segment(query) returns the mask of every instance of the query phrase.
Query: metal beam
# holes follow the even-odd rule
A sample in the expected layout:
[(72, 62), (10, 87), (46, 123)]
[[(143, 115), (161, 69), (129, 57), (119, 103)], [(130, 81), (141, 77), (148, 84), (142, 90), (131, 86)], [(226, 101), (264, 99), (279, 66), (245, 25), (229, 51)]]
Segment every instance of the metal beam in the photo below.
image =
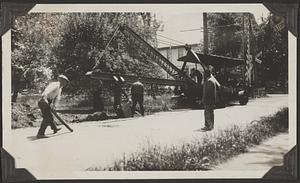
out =
[[(113, 76), (123, 77), (124, 78), (126, 83), (131, 83), (129, 84), (136, 82), (138, 77), (136, 76), (127, 75), (123, 74), (118, 74), (99, 72), (88, 72), (86, 75), (94, 79), (97, 79), (109, 81), (114, 81)], [(144, 83), (151, 84), (163, 85), (170, 86), (184, 86), (185, 84), (185, 82), (184, 81), (176, 80), (160, 79), (156, 78), (140, 77), (142, 82)]]
[(184, 73), (178, 68), (170, 61), (162, 55), (159, 51), (154, 48), (129, 27), (125, 25), (120, 26), (120, 30), (125, 36), (130, 37), (137, 41), (136, 46), (136, 48), (145, 53), (157, 64), (161, 67), (170, 75), (175, 79), (178, 80), (185, 80), (187, 84), (189, 84), (193, 86), (197, 86), (197, 83)]

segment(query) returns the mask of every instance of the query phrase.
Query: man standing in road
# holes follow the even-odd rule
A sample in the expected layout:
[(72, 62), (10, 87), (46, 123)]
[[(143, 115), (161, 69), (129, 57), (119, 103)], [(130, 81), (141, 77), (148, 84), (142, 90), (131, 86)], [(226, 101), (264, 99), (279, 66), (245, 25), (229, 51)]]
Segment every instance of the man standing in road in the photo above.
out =
[(216, 100), (216, 85), (212, 78), (211, 79), (211, 74), (209, 70), (205, 70), (204, 73), (204, 84), (203, 89), (202, 102), (204, 106), (204, 107), (205, 127), (201, 129), (203, 130), (206, 131), (212, 130), (214, 127), (214, 108)]
[(136, 104), (139, 103), (141, 115), (144, 116), (144, 109), (143, 105), (144, 97), (144, 86), (141, 82), (141, 78), (138, 78), (138, 81), (134, 82), (131, 89), (131, 94), (133, 106), (132, 107), (132, 116), (133, 116), (136, 110)]
[(57, 128), (57, 127), (55, 123), (54, 124), (53, 117), (51, 112), (51, 108), (55, 109), (56, 102), (60, 99), (61, 92), (63, 87), (64, 87), (68, 84), (69, 80), (66, 76), (62, 75), (58, 75), (58, 81), (54, 82), (51, 82), (46, 88), (42, 94), (42, 98), (41, 99), (38, 103), (38, 105), (42, 113), (43, 119), (39, 130), (37, 136), (37, 138), (47, 138), (44, 133), (49, 124), (50, 125), (52, 130), (56, 133), (62, 128)]

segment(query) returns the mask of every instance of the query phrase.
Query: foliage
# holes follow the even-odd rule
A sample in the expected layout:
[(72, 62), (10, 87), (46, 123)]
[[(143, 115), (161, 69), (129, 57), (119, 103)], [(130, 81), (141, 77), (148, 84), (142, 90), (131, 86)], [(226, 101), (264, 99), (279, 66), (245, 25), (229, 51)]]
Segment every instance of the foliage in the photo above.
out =
[(238, 57), (241, 51), (242, 39), (242, 24), (239, 23), (237, 19), (242, 14), (228, 13), (211, 13), (209, 14), (208, 15), (208, 24), (210, 28), (209, 41), (211, 45), (210, 46), (210, 51), (212, 54), (221, 55), (225, 56)]
[(261, 74), (263, 81), (269, 85), (273, 82), (279, 81), (281, 88), (288, 87), (284, 85), (288, 78), (288, 46), (287, 29), (285, 24), (282, 29), (276, 29), (276, 25), (278, 25), (278, 22), (284, 21), (284, 19), (276, 16), (271, 13), (267, 18), (262, 20), (264, 21), (260, 25), (260, 31), (257, 36), (257, 41), (258, 47), (262, 50), (263, 54), (261, 59), (263, 60), (261, 67)]
[(145, 109), (146, 114), (151, 114), (157, 112), (166, 111), (170, 111), (174, 106), (174, 105), (171, 101), (172, 94), (163, 94), (159, 96), (157, 96), (154, 98), (151, 96), (146, 96), (144, 100), (146, 101), (144, 103)]
[(123, 35), (119, 32), (115, 34), (116, 29), (120, 23), (125, 23), (143, 37), (147, 41), (151, 43), (154, 39), (154, 35), (159, 26), (159, 24), (150, 14), (146, 16), (142, 13), (73, 13), (68, 15), (64, 32), (63, 38), (54, 52), (61, 61), (56, 64), (57, 72), (61, 73), (65, 72), (72, 79), (72, 88), (90, 88), (92, 83), (88, 81), (88, 79), (83, 77), (87, 71), (91, 71), (95, 64), (99, 62), (99, 69), (102, 71), (123, 74), (145, 75), (146, 76), (158, 77), (160, 69), (151, 62), (142, 54), (134, 52), (135, 49), (130, 47)]
[[(45, 81), (51, 79), (52, 75), (51, 71), (54, 65), (52, 64), (56, 59), (52, 52), (52, 48), (56, 46), (61, 37), (61, 24), (56, 22), (64, 22), (64, 14), (39, 13), (35, 13), (22, 16), (16, 18), (12, 28), (12, 66), (15, 66), (23, 68), (24, 75), (23, 75), (28, 84), (34, 89), (38, 90), (44, 87), (46, 83)], [(31, 86), (31, 84), (35, 83), (35, 86)], [(40, 80), (39, 78), (43, 78), (44, 80)]]
[[(260, 52), (262, 52), (262, 56), (258, 59), (262, 60), (262, 64), (254, 63), (258, 79), (256, 79), (256, 86), (268, 86), (272, 83), (278, 83), (282, 88), (287, 87), (285, 83), (288, 77), (288, 68), (287, 51), (288, 47), (287, 40), (287, 29), (285, 26), (284, 19), (271, 14), (266, 19), (262, 19), (262, 23), (258, 26), (253, 15), (246, 13), (209, 13), (208, 16), (209, 38), (209, 50), (211, 54), (213, 54), (238, 58), (244, 58), (244, 51), (247, 52), (247, 44), (243, 45), (243, 38), (246, 44), (249, 34), (249, 24), (251, 21), (251, 27), (252, 31), (251, 38), (251, 52), (254, 56)], [(277, 29), (276, 27), (283, 20), (283, 29)], [(244, 16), (244, 35), (243, 32), (243, 14)]]
[(156, 145), (152, 145), (150, 144), (139, 152), (131, 154), (128, 156), (114, 162), (114, 164), (110, 167), (91, 167), (86, 170), (89, 171), (104, 171), (102, 170), (117, 171), (121, 170), (130, 171), (168, 170), (207, 170), (220, 163), (225, 161), (234, 156), (246, 151), (249, 146), (261, 144), (260, 143), (269, 137), (273, 136), (280, 132), (286, 132), (288, 129), (288, 108), (284, 108), (272, 116), (265, 117), (258, 121), (255, 121), (243, 128), (236, 125), (214, 134), (204, 136), (200, 141), (196, 139), (192, 142), (183, 144), (179, 146), (163, 147)]
[(81, 93), (91, 89), (99, 83), (84, 77), (85, 73), (91, 70), (96, 62), (100, 62), (100, 68), (102, 71), (159, 77), (161, 73), (159, 67), (151, 62), (141, 53), (134, 52), (134, 48), (130, 47), (121, 33), (117, 33), (105, 52), (103, 51), (113, 35), (117, 26), (122, 23), (125, 23), (143, 37), (146, 41), (155, 46), (155, 34), (161, 23), (156, 21), (152, 14), (140, 12), (142, 13), (70, 13), (66, 14), (58, 13), (33, 13), (23, 16), (17, 18), (13, 25), (12, 32), (12, 64), (16, 66), (23, 66), (23, 71), (27, 73), (23, 75), (28, 83), (27, 87), (33, 89), (38, 90), (42, 89), (48, 83), (44, 81), (55, 77), (59, 74), (63, 73), (70, 77), (71, 81), (71, 85), (65, 90), (71, 93)]

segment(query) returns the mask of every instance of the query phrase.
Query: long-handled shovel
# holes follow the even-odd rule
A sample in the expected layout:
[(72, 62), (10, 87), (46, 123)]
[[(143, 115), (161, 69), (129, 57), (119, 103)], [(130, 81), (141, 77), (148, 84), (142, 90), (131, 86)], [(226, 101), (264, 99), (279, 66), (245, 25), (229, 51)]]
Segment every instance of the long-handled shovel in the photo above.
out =
[(74, 129), (70, 128), (70, 126), (63, 121), (58, 115), (54, 109), (51, 109), (51, 111), (58, 120), (65, 126), (66, 126), (66, 127), (69, 131), (73, 132), (73, 130)]

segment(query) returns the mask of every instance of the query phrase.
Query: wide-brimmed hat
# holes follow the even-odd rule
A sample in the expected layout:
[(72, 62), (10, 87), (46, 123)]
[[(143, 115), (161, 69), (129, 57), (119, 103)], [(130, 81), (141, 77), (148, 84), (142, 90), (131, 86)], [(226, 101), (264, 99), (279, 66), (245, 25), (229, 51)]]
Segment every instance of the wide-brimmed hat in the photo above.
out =
[(62, 79), (68, 82), (69, 82), (69, 79), (64, 75), (60, 75), (59, 74), (58, 79)]

